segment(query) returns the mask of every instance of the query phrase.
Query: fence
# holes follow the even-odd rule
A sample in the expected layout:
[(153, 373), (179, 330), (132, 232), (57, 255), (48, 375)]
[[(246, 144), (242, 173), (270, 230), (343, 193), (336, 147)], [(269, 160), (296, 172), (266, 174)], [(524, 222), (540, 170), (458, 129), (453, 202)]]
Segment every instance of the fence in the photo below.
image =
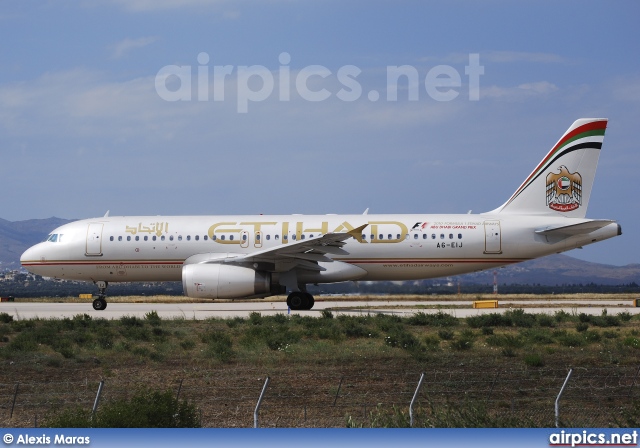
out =
[[(160, 377), (133, 379), (131, 375), (113, 375), (105, 379), (99, 403), (118, 398), (127, 398), (143, 386), (161, 389), (173, 389), (180, 398), (189, 400), (200, 409), (202, 424), (207, 427), (253, 427), (259, 414), (260, 427), (344, 427), (348, 417), (365, 426), (369, 425), (372, 412), (394, 408), (408, 412), (410, 402), (415, 398), (414, 408), (424, 415), (441, 409), (461, 408), (470, 404), (497, 418), (512, 417), (536, 426), (553, 427), (556, 421), (555, 408), (558, 395), (567, 377), (568, 369), (545, 368), (521, 370), (496, 370), (492, 376), (481, 376), (471, 367), (462, 366), (454, 371), (425, 371), (422, 386), (416, 395), (421, 372), (364, 372), (354, 375), (320, 375), (303, 371), (271, 377), (267, 388), (265, 375), (256, 370), (229, 368), (214, 372), (193, 372), (180, 379), (164, 380)], [(566, 426), (601, 427), (626, 425), (621, 416), (623, 412), (638, 412), (637, 398), (640, 369), (636, 367), (613, 367), (609, 368), (574, 368), (559, 403), (559, 424)], [(69, 371), (69, 381), (31, 382), (27, 379), (13, 383), (0, 383), (0, 421), (5, 426), (36, 427), (47, 414), (78, 405), (90, 411), (96, 402), (100, 379), (77, 377), (79, 370)], [(257, 403), (263, 389), (265, 394), (258, 410)], [(422, 425), (418, 417), (416, 426)]]

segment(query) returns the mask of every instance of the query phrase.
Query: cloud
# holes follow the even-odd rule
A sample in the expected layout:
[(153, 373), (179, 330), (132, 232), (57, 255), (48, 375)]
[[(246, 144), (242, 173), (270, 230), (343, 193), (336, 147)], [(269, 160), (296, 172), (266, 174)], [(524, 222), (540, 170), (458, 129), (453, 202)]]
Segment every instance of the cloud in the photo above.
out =
[(115, 44), (110, 47), (112, 52), (112, 58), (117, 59), (122, 58), (125, 54), (134, 49), (142, 48), (147, 46), (157, 41), (159, 39), (156, 37), (140, 37), (142, 38), (135, 39), (127, 38)]
[(126, 10), (133, 12), (163, 11), (189, 7), (203, 7), (218, 5), (223, 3), (227, 3), (227, 0), (113, 0), (118, 4), (122, 6)]
[(469, 54), (474, 53), (480, 54), (480, 62), (511, 63), (521, 62), (532, 63), (569, 63), (568, 59), (562, 56), (552, 53), (530, 52), (506, 51), (476, 51), (467, 53), (451, 53), (442, 57), (426, 56), (419, 60), (432, 63), (451, 64), (469, 63)]
[(481, 87), (480, 94), (482, 99), (491, 99), (509, 101), (522, 101), (527, 99), (545, 97), (557, 92), (560, 90), (556, 85), (547, 81), (540, 81), (538, 82), (526, 83), (513, 87), (503, 87), (495, 86)]

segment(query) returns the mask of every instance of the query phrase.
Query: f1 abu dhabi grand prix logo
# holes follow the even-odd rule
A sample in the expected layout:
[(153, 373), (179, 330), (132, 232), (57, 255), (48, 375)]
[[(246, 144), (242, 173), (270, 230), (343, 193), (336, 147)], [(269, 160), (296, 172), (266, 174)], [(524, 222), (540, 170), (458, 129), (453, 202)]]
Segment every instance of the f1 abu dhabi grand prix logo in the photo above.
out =
[(546, 204), (553, 210), (563, 212), (567, 212), (575, 210), (581, 205), (582, 195), (582, 177), (578, 172), (570, 173), (565, 165), (559, 166), (559, 173), (549, 173), (546, 178)]

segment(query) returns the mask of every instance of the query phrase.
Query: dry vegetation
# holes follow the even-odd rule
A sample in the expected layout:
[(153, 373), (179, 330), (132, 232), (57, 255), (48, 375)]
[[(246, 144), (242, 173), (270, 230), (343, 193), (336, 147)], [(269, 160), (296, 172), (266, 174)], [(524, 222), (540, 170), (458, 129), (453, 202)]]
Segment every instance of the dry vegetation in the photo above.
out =
[[(253, 410), (266, 377), (272, 378), (261, 413), (262, 426), (324, 427), (347, 426), (401, 426), (407, 423), (407, 408), (421, 372), (427, 375), (417, 411), (419, 426), (553, 426), (553, 403), (569, 368), (576, 370), (563, 401), (564, 422), (578, 426), (616, 426), (639, 425), (640, 411), (634, 397), (640, 393), (638, 370), (640, 355), (640, 319), (625, 312), (612, 311), (597, 317), (558, 312), (553, 315), (528, 313), (518, 309), (459, 320), (443, 311), (435, 314), (418, 313), (409, 319), (386, 315), (334, 316), (328, 310), (319, 318), (292, 315), (262, 316), (255, 312), (248, 319), (162, 320), (152, 311), (143, 319), (127, 316), (113, 322), (80, 314), (73, 319), (13, 321), (9, 315), (0, 314), (0, 425), (27, 427), (46, 420), (57, 411), (78, 406), (90, 410), (100, 379), (106, 380), (103, 399), (107, 401), (133, 395), (141, 386), (169, 389), (198, 406), (203, 426), (226, 427), (250, 427), (253, 422)], [(18, 391), (13, 417), (9, 418), (17, 383)]]

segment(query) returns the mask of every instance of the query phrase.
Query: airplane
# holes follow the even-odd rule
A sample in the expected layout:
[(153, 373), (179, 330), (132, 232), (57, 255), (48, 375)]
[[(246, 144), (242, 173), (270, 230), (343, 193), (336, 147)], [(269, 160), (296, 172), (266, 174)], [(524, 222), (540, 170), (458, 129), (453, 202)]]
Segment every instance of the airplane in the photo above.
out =
[(21, 257), (21, 265), (32, 273), (47, 277), (94, 282), (100, 293), (93, 303), (94, 310), (105, 310), (108, 283), (115, 282), (182, 281), (184, 293), (188, 297), (204, 299), (248, 299), (288, 293), (287, 304), (292, 310), (311, 310), (315, 299), (307, 290), (307, 285), (351, 281), (402, 281), (450, 276), (499, 267), (573, 249), (621, 235), (621, 226), (613, 220), (585, 218), (608, 119), (580, 119), (575, 121), (507, 201), (495, 210), (478, 214), (367, 214), (336, 215), (180, 216), (110, 216), (76, 221), (57, 228), (44, 241), (26, 250)]

